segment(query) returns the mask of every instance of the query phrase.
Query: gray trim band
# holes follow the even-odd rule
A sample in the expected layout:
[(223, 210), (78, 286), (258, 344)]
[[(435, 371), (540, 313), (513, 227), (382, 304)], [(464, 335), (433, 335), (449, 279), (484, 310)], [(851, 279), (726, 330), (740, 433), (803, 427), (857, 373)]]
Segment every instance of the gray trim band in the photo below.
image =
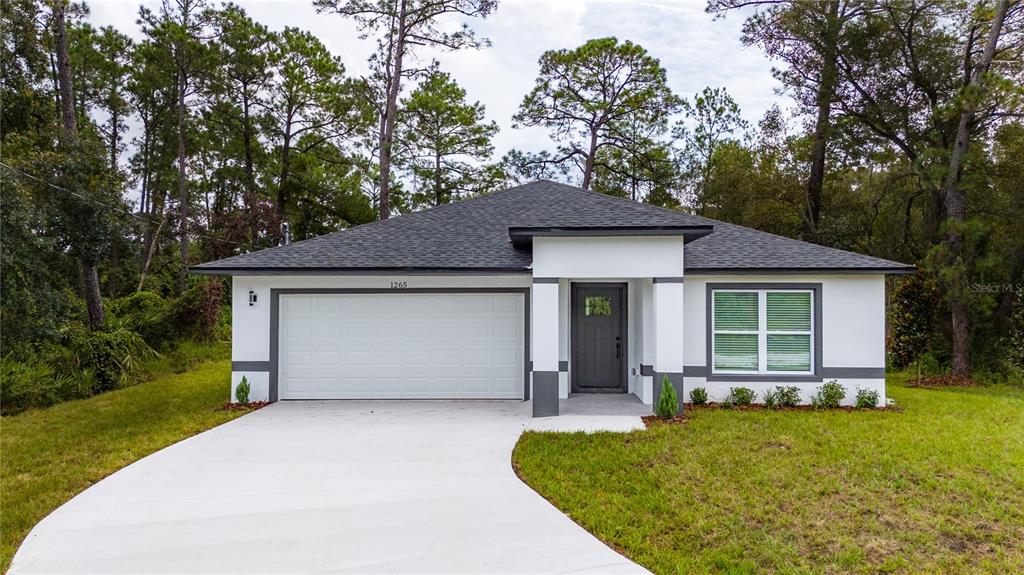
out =
[(247, 371), (258, 372), (269, 372), (271, 369), (271, 362), (269, 361), (232, 361), (232, 371), (235, 372)]
[(640, 364), (640, 376), (654, 376), (654, 370), (652, 365), (648, 365)]
[(706, 377), (708, 372), (707, 367), (702, 365), (694, 365), (690, 366), (684, 366), (684, 375), (687, 377)]
[(560, 360), (559, 363), (559, 372), (568, 372), (569, 370), (569, 361), (567, 360)]
[(710, 364), (713, 353), (713, 333), (712, 299), (714, 290), (747, 289), (786, 290), (811, 290), (813, 294), (814, 318), (813, 334), (814, 356), (814, 374), (790, 376), (780, 380), (772, 379), (780, 376), (756, 374), (744, 374), (737, 377), (754, 377), (758, 379), (735, 379), (734, 375), (717, 375), (712, 373), (710, 368), (706, 367), (708, 380), (751, 381), (820, 381), (823, 355), (822, 348), (823, 319), (822, 314), (822, 283), (786, 282), (730, 282), (726, 283), (706, 283), (705, 319), (706, 357)]
[(886, 367), (822, 367), (822, 378), (843, 378), (858, 379), (856, 378), (870, 379), (885, 378), (886, 374)]
[(820, 375), (751, 374), (716, 374), (708, 375), (708, 370), (706, 366), (684, 366), (684, 377), (704, 377), (710, 382), (819, 382), (831, 378), (868, 379), (885, 379), (886, 369), (882, 367), (822, 367)]
[(684, 277), (652, 277), (652, 283), (684, 283)]
[(540, 417), (555, 416), (559, 415), (559, 399), (558, 395), (559, 379), (559, 372), (555, 371), (533, 371), (532, 376), (533, 388), (532, 413), (533, 417)]
[(532, 284), (559, 284), (559, 278), (547, 277), (534, 277)]
[[(280, 295), (376, 294), (429, 293), (506, 293), (523, 295), (524, 307), (523, 390), (523, 400), (530, 400), (530, 376), (531, 368), (530, 353), (531, 311), (530, 288), (515, 288), (492, 287), (488, 288), (408, 288), (392, 289), (368, 288), (270, 288), (270, 330), (269, 401), (274, 402), (279, 400), (278, 378), (279, 368)], [(557, 380), (555, 391), (557, 399)]]

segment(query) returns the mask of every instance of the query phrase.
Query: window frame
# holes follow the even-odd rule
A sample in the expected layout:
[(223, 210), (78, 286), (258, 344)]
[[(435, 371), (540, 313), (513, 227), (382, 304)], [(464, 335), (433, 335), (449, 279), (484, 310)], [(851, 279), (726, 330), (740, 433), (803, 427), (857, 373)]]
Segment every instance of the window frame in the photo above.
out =
[[(719, 285), (708, 284), (708, 315), (707, 319), (708, 345), (707, 369), (710, 376), (776, 377), (796, 376), (800, 377), (815, 376), (820, 368), (819, 351), (821, 325), (819, 321), (820, 305), (820, 286), (797, 285), (787, 286), (733, 285)], [(716, 330), (715, 325), (715, 296), (716, 292), (735, 293), (758, 293), (758, 327), (756, 332), (748, 330)], [(808, 293), (810, 297), (810, 330), (768, 330), (767, 321), (767, 293)], [(715, 339), (718, 334), (740, 334), (749, 335), (755, 332), (758, 338), (757, 355), (758, 368), (754, 370), (725, 370), (716, 368), (715, 353)], [(809, 371), (790, 371), (768, 370), (767, 335), (806, 335), (809, 340)]]

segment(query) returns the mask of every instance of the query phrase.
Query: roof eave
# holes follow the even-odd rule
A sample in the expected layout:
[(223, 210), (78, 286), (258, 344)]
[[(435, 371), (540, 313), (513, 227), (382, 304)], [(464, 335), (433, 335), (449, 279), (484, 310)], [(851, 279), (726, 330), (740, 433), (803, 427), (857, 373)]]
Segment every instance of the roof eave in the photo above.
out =
[(411, 275), (526, 275), (532, 273), (528, 267), (500, 267), (454, 268), (400, 267), (289, 267), (217, 267), (196, 266), (189, 268), (190, 273), (215, 276), (270, 276), (293, 275), (375, 275), (388, 274)]
[(689, 275), (733, 275), (756, 274), (779, 274), (794, 275), (803, 274), (812, 275), (816, 274), (843, 275), (847, 274), (856, 275), (906, 275), (915, 273), (917, 270), (915, 266), (893, 266), (859, 267), (773, 267), (758, 268), (752, 267), (689, 268), (684, 266), (684, 272)]
[(684, 244), (712, 233), (713, 225), (686, 225), (674, 226), (569, 226), (547, 227), (508, 227), (508, 233), (513, 245), (517, 247), (530, 247), (535, 237), (659, 237), (683, 236)]

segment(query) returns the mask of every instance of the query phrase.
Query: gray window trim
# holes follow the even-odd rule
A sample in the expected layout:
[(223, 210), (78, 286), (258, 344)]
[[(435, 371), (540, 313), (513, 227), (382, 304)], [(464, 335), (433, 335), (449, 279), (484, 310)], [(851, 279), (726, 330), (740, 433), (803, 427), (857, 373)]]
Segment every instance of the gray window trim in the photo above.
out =
[[(760, 381), (769, 382), (792, 381), (822, 381), (822, 328), (823, 324), (822, 313), (822, 283), (774, 282), (728, 282), (726, 283), (707, 283), (705, 308), (706, 366), (707, 381), (746, 381), (753, 382)], [(713, 290), (765, 289), (763, 290), (809, 290), (813, 292), (814, 318), (813, 334), (814, 346), (814, 371), (810, 374), (713, 374), (714, 363), (712, 346), (713, 328), (712, 305)]]
[(280, 295), (301, 295), (390, 294), (394, 295), (439, 293), (443, 294), (472, 293), (501, 293), (522, 294), (524, 299), (523, 400), (530, 400), (530, 315), (530, 288), (495, 288), (416, 288), (394, 289), (366, 288), (271, 288), (270, 293), (270, 325), (269, 400), (274, 403), (279, 400), (278, 380), (279, 362)]

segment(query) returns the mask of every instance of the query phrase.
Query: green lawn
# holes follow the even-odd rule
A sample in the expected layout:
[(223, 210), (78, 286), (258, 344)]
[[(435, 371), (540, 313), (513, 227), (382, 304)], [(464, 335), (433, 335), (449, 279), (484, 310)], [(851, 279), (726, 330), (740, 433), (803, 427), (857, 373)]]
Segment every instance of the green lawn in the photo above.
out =
[(596, 536), (655, 573), (977, 573), (1024, 573), (1024, 389), (1005, 387), (942, 390), (906, 389), (896, 377), (890, 379), (889, 393), (903, 408), (903, 412), (777, 412), (694, 409), (683, 426), (664, 426), (626, 434), (561, 434), (530, 432), (522, 437), (512, 457), (519, 473), (526, 482)]
[(129, 388), (0, 419), (0, 571), (6, 570), (17, 547), (34, 525), (54, 509), (94, 483), (130, 463), (171, 444), (239, 416), (244, 412), (217, 410), (228, 399), (230, 361), (201, 363), (195, 370), (186, 373), (162, 376)]

